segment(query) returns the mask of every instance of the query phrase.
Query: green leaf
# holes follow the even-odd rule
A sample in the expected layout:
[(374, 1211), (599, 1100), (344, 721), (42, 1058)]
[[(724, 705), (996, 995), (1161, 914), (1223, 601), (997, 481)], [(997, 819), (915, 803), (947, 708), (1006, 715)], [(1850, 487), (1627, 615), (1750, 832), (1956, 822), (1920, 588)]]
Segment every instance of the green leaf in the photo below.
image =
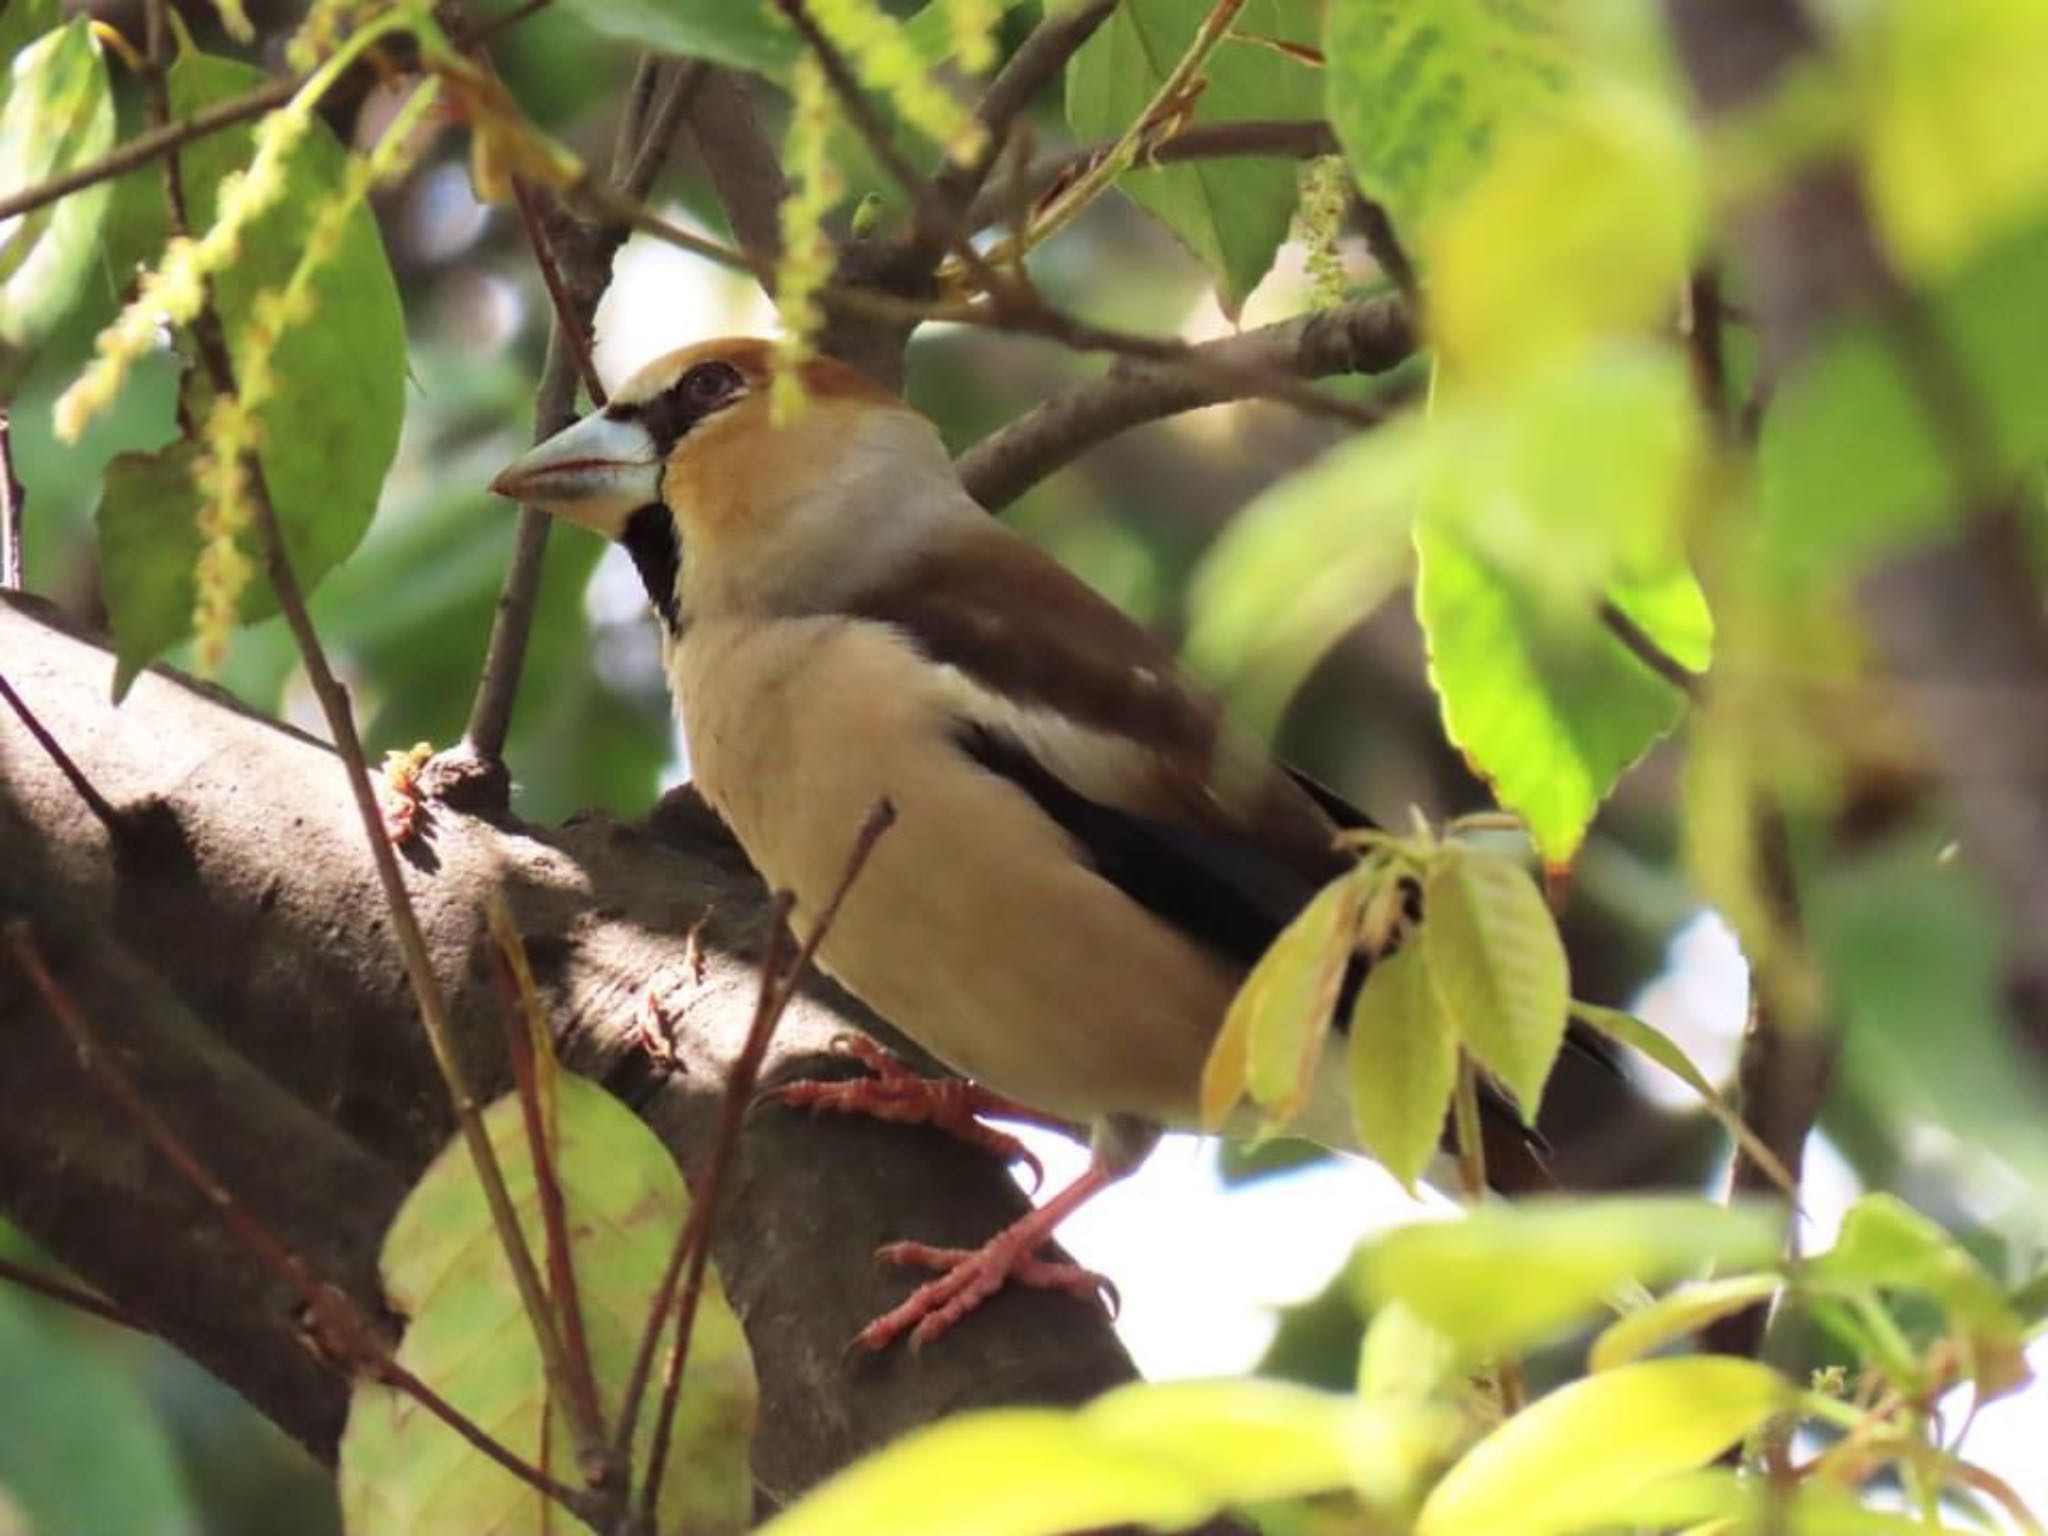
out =
[[(337, 249), (311, 283), (313, 318), (285, 331), (269, 352), (276, 390), (258, 411), (263, 469), (298, 581), (309, 590), (358, 545), (369, 524), (397, 444), (404, 408), (406, 349), (403, 311), (372, 210), (361, 204), (348, 215)], [(189, 631), (191, 573), (160, 551), (116, 547), (132, 539), (182, 541), (191, 503), (171, 491), (172, 470), (190, 462), (178, 456), (109, 477), (99, 511), (106, 598), (117, 643), (117, 695), (140, 667)], [(237, 260), (215, 276), (212, 291), (239, 364), (254, 342), (249, 325), (257, 298), (284, 285), (296, 267), (312, 218), (340, 189), (347, 157), (327, 129), (316, 121), (285, 163), (286, 192), (245, 234)], [(251, 90), (270, 78), (252, 66), (186, 49), (168, 72), (172, 110), (181, 117)], [(211, 225), (221, 179), (248, 164), (255, 131), (242, 128), (206, 137), (180, 152), (187, 199), (197, 229)], [(244, 621), (276, 611), (268, 583), (258, 579), (244, 592)], [(254, 530), (245, 551), (261, 565)], [(175, 552), (197, 552), (196, 534)]]
[[(1979, 252), (1923, 297), (1914, 336), (1907, 341), (1883, 318), (1864, 319), (1829, 336), (1804, 368), (1786, 380), (1765, 419), (1759, 450), (1763, 556), (1801, 602), (1800, 584), (1829, 584), (1854, 575), (1916, 540), (1939, 534), (1965, 502), (2006, 491), (2009, 477), (2048, 454), (2048, 307), (2038, 300), (2048, 280), (2048, 220)], [(1958, 426), (1984, 446), (1984, 463), (1959, 464), (1949, 448)], [(1925, 358), (1941, 356), (1944, 380), (1936, 391)]]
[(135, 1368), (102, 1338), (75, 1326), (63, 1308), (36, 1301), (9, 1286), (0, 1290), (0, 1379), (9, 1385), (0, 1394), (0, 1528), (43, 1536), (180, 1536), (202, 1527), (181, 1473), (177, 1452), (156, 1409), (139, 1385)]
[[(410, 1319), (397, 1359), (516, 1453), (564, 1474), (572, 1460), (567, 1426), (550, 1406), (542, 1366), (466, 1149), (458, 1141), (443, 1152), (409, 1195), (384, 1243), (382, 1270), (387, 1297)], [(612, 1423), (671, 1246), (688, 1213), (689, 1195), (667, 1151), (640, 1120), (594, 1083), (562, 1073), (556, 1077), (553, 1154), (567, 1205), (583, 1323), (602, 1404)], [(562, 1528), (558, 1510), (543, 1527), (543, 1499), (393, 1388), (364, 1381), (355, 1390), (339, 1452), (343, 1518), (351, 1536), (471, 1530), (520, 1532)], [(753, 1508), (748, 1449), (757, 1389), (744, 1335), (713, 1274), (697, 1311), (660, 1509), (661, 1527), (707, 1535), (745, 1530)], [(490, 1106), (483, 1117), (532, 1252), (546, 1252), (533, 1167), (519, 1100), (509, 1097)], [(643, 1412), (635, 1464), (644, 1466), (654, 1414)]]
[(1446, 1336), (1406, 1305), (1396, 1301), (1379, 1309), (1364, 1334), (1359, 1354), (1358, 1391), (1367, 1400), (1428, 1400), (1464, 1377), (1458, 1350)]
[(1677, 1197), (1620, 1197), (1595, 1200), (1531, 1199), (1513, 1205), (1483, 1207), (1459, 1220), (1409, 1226), (1362, 1246), (1353, 1270), (1369, 1304), (1404, 1303), (1476, 1358), (1512, 1351), (1548, 1338), (1597, 1310), (1627, 1285), (1652, 1286), (1711, 1264), (1734, 1268), (1760, 1268), (1776, 1261), (1780, 1241), (1778, 1219), (1766, 1210)]
[(1365, 193), (1388, 207), (1399, 229), (1419, 234), (1434, 215), (1467, 189), (1508, 132), (1545, 112), (1574, 80), (1574, 62), (1565, 20), (1569, 8), (1554, 0), (1439, 0), (1421, 8), (1404, 0), (1330, 0), (1325, 52), (1329, 117)]
[(1460, 1040), (1513, 1094), (1526, 1121), (1534, 1122), (1542, 1091), (1564, 1037), (1569, 996), (1568, 962), (1552, 916), (1530, 875), (1515, 861), (1475, 849), (1449, 844), (1433, 859), (1425, 883), (1419, 949), (1425, 964), (1423, 982), (1433, 990), (1443, 1038)]
[(1291, 695), (1326, 649), (1391, 594), (1413, 567), (1412, 522), (1426, 467), (1426, 423), (1405, 415), (1337, 446), (1310, 466), (1268, 488), (1232, 520), (1205, 558), (1191, 594), (1192, 618), (1186, 649), (1190, 668), (1219, 689), (1244, 727), (1270, 737)]
[(603, 35), (635, 46), (703, 60), (732, 68), (778, 74), (795, 62), (800, 46), (796, 34), (764, 0), (562, 0), (561, 10)]
[(109, 621), (117, 651), (112, 694), (118, 701), (144, 664), (189, 633), (196, 589), (194, 570), (203, 543), (196, 522), (199, 504), (192, 472), (196, 450), (182, 442), (155, 454), (125, 453), (110, 461), (105, 471), (97, 517), (101, 549), (101, 584), (108, 597)]
[(2026, 1328), (2000, 1287), (1975, 1259), (1941, 1227), (1888, 1193), (1875, 1193), (1859, 1199), (1846, 1215), (1836, 1245), (1804, 1266), (1806, 1281), (1821, 1288), (1900, 1290), (1915, 1291), (1936, 1301), (1968, 1340), (1968, 1365), (1983, 1397), (1989, 1398), (2015, 1389), (2032, 1378), (2024, 1356)]
[(1360, 990), (1350, 1019), (1348, 1056), (1351, 1097), (1361, 1146), (1411, 1190), (1438, 1150), (1457, 1067), (1458, 1036), (1454, 1021), (1439, 1004), (1422, 945), (1410, 945), (1376, 962)]
[(1610, 89), (1579, 94), (1556, 119), (1510, 141), (1470, 190), (1445, 211), (1421, 249), (1431, 271), (1430, 326), (1448, 368), (1461, 376), (1504, 376), (1596, 339), (1644, 330), (1663, 320), (1683, 286), (1703, 219), (1705, 197), (1693, 133), (1681, 104), (1651, 92)]
[[(1640, 662), (1600, 623), (1593, 602), (1560, 610), (1472, 544), (1467, 534), (1427, 518), (1418, 530), (1420, 570), (1415, 603), (1428, 646), (1431, 678), (1442, 704), (1447, 732), (1507, 807), (1523, 818), (1546, 861), (1567, 863), (1581, 842), (1594, 814), (1623, 771), (1676, 724), (1684, 710), (1684, 697)], [(1673, 584), (1691, 585), (1690, 576), (1673, 575)]]
[(2038, 106), (2048, 95), (2048, 10), (2032, 0), (1946, 0), (1938, 5), (1895, 3), (1849, 7), (1840, 40), (1856, 93), (1867, 183), (1878, 222), (1894, 254), (1913, 272), (1931, 273), (1952, 267), (1992, 238), (2032, 222), (2048, 209), (2048, 123)]
[[(1303, 1106), (1322, 1053), (1343, 975), (1356, 946), (1358, 920), (1366, 893), (1365, 881), (1348, 873), (1324, 887), (1278, 937), (1248, 975), (1227, 1012), (1222, 1035), (1245, 1042), (1245, 1086), (1276, 1126), (1285, 1125)], [(1204, 1105), (1211, 1102), (1205, 1081)]]
[[(1223, 311), (1233, 317), (1268, 269), (1290, 226), (1297, 199), (1297, 165), (1291, 160), (1234, 157), (1128, 171), (1118, 185), (1176, 235), (1216, 278)], [(1213, 8), (1211, 0), (1125, 0), (1072, 58), (1066, 70), (1067, 120), (1076, 138), (1086, 141), (1119, 137), (1145, 112)], [(1320, 114), (1321, 84), (1314, 69), (1252, 38), (1273, 38), (1313, 47), (1318, 41), (1317, 7), (1309, 0), (1247, 0), (1229, 36), (1214, 51), (1191, 120), (1194, 124), (1259, 119), (1312, 119)]]
[(1350, 1484), (1355, 1470), (1399, 1440), (1404, 1420), (1390, 1410), (1365, 1408), (1348, 1398), (1278, 1383), (1250, 1380), (1128, 1385), (1077, 1411), (1019, 1408), (964, 1414), (917, 1431), (835, 1477), (762, 1528), (761, 1536), (841, 1536), (850, 1532), (888, 1532), (892, 1536), (1034, 1536), (1133, 1523), (1173, 1530), (1197, 1523), (1228, 1505), (1308, 1495)]
[(2013, 1176), (2037, 1188), (2048, 1186), (2048, 1115), (2044, 1117), (2039, 1068), (2017, 1046), (2006, 999), (2005, 916), (1965, 859), (1950, 857), (1941, 838), (1922, 834), (1896, 838), (1853, 859), (1839, 859), (1801, 890), (1815, 945), (1843, 1023), (1840, 1074), (1904, 1134), (1931, 1121), (1968, 1146), (2002, 1162)]
[[(16, 191), (42, 182), (101, 156), (115, 140), (115, 113), (107, 71), (89, 19), (81, 16), (11, 56), (0, 113), (0, 190)], [(0, 224), (0, 390), (10, 390), (78, 294), (93, 261), (110, 194), (105, 182)]]
[(1544, 1536), (1612, 1524), (1631, 1499), (1663, 1479), (1702, 1466), (1789, 1403), (1793, 1390), (1774, 1370), (1750, 1361), (1726, 1358), (1693, 1358), (1635, 1364), (1573, 1382), (1500, 1425), (1454, 1466), (1425, 1502), (1416, 1523), (1417, 1536), (1491, 1536), (1510, 1529), (1520, 1536)]
[[(60, 0), (0, 0), (0, 59), (17, 60), (32, 42), (58, 27), (63, 22)], [(0, 78), (0, 96), (4, 96), (8, 83)]]
[(1623, 1011), (1574, 1001), (1570, 1008), (1571, 1015), (1621, 1045), (1633, 1049), (1673, 1074), (1699, 1095), (1706, 1108), (1791, 1200), (1797, 1200), (1797, 1183), (1779, 1159), (1673, 1041), (1645, 1021)]
[(1632, 1362), (1682, 1338), (1688, 1337), (1718, 1320), (1767, 1300), (1783, 1282), (1776, 1274), (1762, 1273), (1712, 1280), (1681, 1288), (1631, 1311), (1604, 1329), (1596, 1338), (1589, 1353), (1588, 1366), (1594, 1372), (1610, 1370)]

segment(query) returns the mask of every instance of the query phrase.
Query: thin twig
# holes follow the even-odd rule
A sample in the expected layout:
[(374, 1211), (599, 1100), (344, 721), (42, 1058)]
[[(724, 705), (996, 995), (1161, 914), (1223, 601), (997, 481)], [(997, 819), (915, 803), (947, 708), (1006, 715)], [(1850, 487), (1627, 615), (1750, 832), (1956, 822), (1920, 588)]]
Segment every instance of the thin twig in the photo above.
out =
[(96, 788), (78, 765), (35, 715), (4, 675), (0, 673), (0, 698), (4, 698), (23, 725), (109, 834), (117, 839), (125, 835), (129, 829), (121, 814)]
[[(1067, 63), (1113, 13), (1119, 0), (1080, 0), (1052, 10), (996, 74), (975, 110), (986, 135), (980, 151), (966, 162), (948, 162), (935, 173), (931, 185), (936, 201), (950, 216), (976, 227), (967, 214), (1007, 142), (1012, 126), (1062, 73)], [(927, 230), (917, 235), (934, 262), (944, 242), (939, 230)]]
[[(1148, 146), (1143, 159), (1148, 166), (1242, 157), (1299, 160), (1337, 153), (1334, 131), (1321, 119), (1293, 120), (1251, 120), (1189, 125)], [(1019, 178), (1030, 198), (1044, 197), (1098, 166), (1120, 141), (1111, 139), (1047, 157), (1024, 168)], [(969, 228), (982, 229), (1007, 217), (1013, 192), (1007, 189), (979, 195), (964, 219)]]
[[(604, 1418), (585, 1327), (568, 1226), (567, 1208), (555, 1155), (555, 1105), (551, 1094), (544, 1102), (539, 1067), (549, 1036), (523, 940), (502, 898), (493, 890), (486, 901), (488, 925), (496, 944), (494, 974), (501, 993), (508, 1052), (534, 1173), (537, 1202), (542, 1218), (548, 1274), (561, 1315), (569, 1367), (569, 1389), (584, 1398), (587, 1415), (603, 1430)], [(585, 1477), (596, 1483), (610, 1470), (603, 1466), (584, 1467)]]
[(1597, 607), (1598, 616), (1603, 626), (1634, 656), (1655, 674), (1676, 688), (1689, 699), (1696, 701), (1702, 696), (1704, 684), (1702, 675), (1686, 667), (1664, 650), (1646, 630), (1610, 599), (1602, 598)]
[[(1028, 246), (1040, 243), (1065, 227), (1144, 154), (1148, 147), (1182, 117), (1213, 53), (1227, 36), (1245, 0), (1214, 0), (1184, 52), (1168, 72), (1143, 110), (1105, 153), (1061, 188), (1037, 215), (1023, 237)], [(995, 258), (1002, 261), (1010, 254), (998, 245)]]
[[(260, 457), (250, 451), (241, 465), (262, 549), (264, 568), (341, 757), (431, 1052), (442, 1077), (458, 1125), (551, 1382), (568, 1380), (565, 1354), (543, 1288), (455, 1046), (444, 995), (382, 817), (346, 689), (333, 672), (307, 611), (303, 591), (292, 567)], [(211, 291), (189, 327), (209, 383), (222, 402), (238, 397), (237, 373)], [(160, 117), (167, 105), (164, 59), (164, 0), (150, 0), (150, 67), (144, 77), (148, 110)], [(579, 1412), (573, 1394), (564, 1397), (580, 1458), (591, 1462), (603, 1456), (604, 1438)], [(181, 171), (175, 152), (163, 164), (176, 234), (189, 235)]]
[(618, 1444), (622, 1453), (630, 1448), (634, 1425), (680, 1272), (687, 1259), (688, 1275), (677, 1312), (675, 1337), (666, 1371), (651, 1447), (649, 1471), (641, 1492), (642, 1508), (651, 1517), (665, 1472), (667, 1452), (710, 1252), (710, 1236), (731, 1162), (769, 1040), (878, 841), (896, 821), (895, 807), (886, 799), (877, 802), (857, 832), (839, 881), (786, 972), (778, 968), (792, 899), (779, 892), (773, 905), (754, 1018), (724, 1089), (709, 1162), (664, 1273), (627, 1388)]
[[(162, 122), (100, 157), (36, 184), (0, 198), (0, 222), (40, 208), (71, 194), (145, 166), (193, 142), (251, 120), (289, 101), (308, 77), (294, 73), (275, 77), (245, 94), (200, 110), (187, 118)], [(480, 41), (498, 34), (545, 8), (552, 0), (527, 0), (503, 15), (489, 20), (456, 41)]]
[(351, 1297), (319, 1280), (299, 1256), (280, 1242), (244, 1207), (158, 1115), (98, 1037), (73, 998), (47, 967), (25, 923), (9, 923), (5, 936), (15, 958), (71, 1042), (84, 1071), (220, 1219), (226, 1229), (269, 1272), (298, 1294), (324, 1359), (348, 1376), (359, 1370), (415, 1399), (472, 1445), (508, 1471), (585, 1520), (597, 1509), (588, 1493), (564, 1485), (519, 1457), (396, 1362), (375, 1323)]
[(614, 178), (628, 196), (646, 199), (667, 163), (683, 121), (713, 68), (701, 60), (664, 61), (650, 102), (639, 114), (637, 140), (614, 160)]
[(141, 1333), (154, 1335), (154, 1330), (134, 1313), (96, 1293), (54, 1276), (0, 1257), (0, 1279), (24, 1290), (62, 1304), (83, 1313)]
[(19, 590), (25, 586), (25, 566), (23, 548), (24, 491), (16, 475), (11, 433), (11, 404), (0, 401), (0, 589)]
[(591, 315), (581, 314), (569, 291), (542, 216), (536, 191), (521, 178), (512, 178), (512, 189), (522, 224), (553, 309), (555, 334), (564, 344), (576, 374), (594, 407), (602, 408), (608, 397), (595, 365), (591, 347)]

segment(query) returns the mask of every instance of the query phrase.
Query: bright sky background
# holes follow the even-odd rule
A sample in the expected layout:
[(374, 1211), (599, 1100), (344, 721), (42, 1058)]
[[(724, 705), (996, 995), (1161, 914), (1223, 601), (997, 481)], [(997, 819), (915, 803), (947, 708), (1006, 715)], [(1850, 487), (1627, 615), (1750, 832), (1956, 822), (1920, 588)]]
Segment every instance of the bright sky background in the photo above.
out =
[[(1082, 1208), (1060, 1231), (1077, 1260), (1112, 1277), (1123, 1297), (1118, 1330), (1144, 1376), (1160, 1379), (1243, 1373), (1258, 1362), (1271, 1338), (1278, 1310), (1320, 1292), (1362, 1238), (1418, 1217), (1449, 1215), (1450, 1202), (1435, 1197), (1420, 1205), (1375, 1165), (1346, 1158), (1232, 1187), (1221, 1182), (1214, 1143), (1180, 1134), (1169, 1138), (1135, 1175)], [(669, 246), (637, 236), (623, 248), (598, 320), (597, 365), (609, 385), (677, 346), (723, 334), (768, 334), (776, 328), (772, 307), (749, 277), (718, 270)], [(1638, 1001), (1639, 1011), (1679, 1041), (1708, 1075), (1719, 1077), (1734, 1058), (1748, 978), (1731, 938), (1717, 920), (1702, 916), (1675, 941), (1671, 967)], [(1984, 1410), (1970, 1430), (1968, 1457), (2006, 1479), (2037, 1514), (2048, 1520), (2048, 1386), (2038, 1385)], [(1835, 1150), (1819, 1137), (1807, 1158), (1805, 1239), (1812, 1249), (1826, 1247), (1859, 1186)], [(641, 588), (622, 552), (614, 549), (593, 578), (591, 607), (608, 618), (638, 609)], [(1246, 306), (1245, 324), (1261, 324), (1299, 302), (1299, 255), (1289, 247), (1269, 280)], [(1045, 1194), (1079, 1174), (1086, 1150), (1049, 1133), (1019, 1127), (1046, 1165)], [(1202, 299), (1182, 326), (1189, 341), (1225, 334), (1230, 327), (1211, 298)], [(1640, 1077), (1645, 1091), (1677, 1105), (1687, 1093), (1652, 1069)], [(2037, 1376), (2048, 1382), (2048, 1339), (2029, 1354)], [(686, 773), (687, 750), (678, 736), (674, 778)], [(1948, 1403), (1951, 1425), (1963, 1420), (1964, 1396)], [(666, 216), (688, 226), (688, 215), (671, 208)]]

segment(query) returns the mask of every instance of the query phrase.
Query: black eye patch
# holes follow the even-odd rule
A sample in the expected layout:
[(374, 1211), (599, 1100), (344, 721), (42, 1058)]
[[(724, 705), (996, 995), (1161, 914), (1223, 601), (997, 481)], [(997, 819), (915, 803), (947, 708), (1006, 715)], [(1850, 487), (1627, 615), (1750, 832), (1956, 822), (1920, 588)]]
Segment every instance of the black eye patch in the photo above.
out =
[(605, 409), (608, 419), (635, 421), (647, 430), (661, 455), (666, 457), (680, 440), (703, 419), (737, 400), (746, 390), (746, 382), (739, 370), (726, 362), (712, 361), (694, 365), (666, 390), (646, 400), (631, 404), (614, 403)]

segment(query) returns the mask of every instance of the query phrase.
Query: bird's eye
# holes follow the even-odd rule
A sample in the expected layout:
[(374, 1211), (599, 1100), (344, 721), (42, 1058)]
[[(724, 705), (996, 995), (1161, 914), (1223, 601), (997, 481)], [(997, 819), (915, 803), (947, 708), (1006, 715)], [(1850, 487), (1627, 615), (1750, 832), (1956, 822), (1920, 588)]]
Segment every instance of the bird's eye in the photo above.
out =
[(709, 409), (722, 405), (740, 393), (744, 387), (744, 381), (738, 370), (724, 362), (707, 362), (691, 368), (680, 382), (680, 390), (691, 405), (700, 409)]

